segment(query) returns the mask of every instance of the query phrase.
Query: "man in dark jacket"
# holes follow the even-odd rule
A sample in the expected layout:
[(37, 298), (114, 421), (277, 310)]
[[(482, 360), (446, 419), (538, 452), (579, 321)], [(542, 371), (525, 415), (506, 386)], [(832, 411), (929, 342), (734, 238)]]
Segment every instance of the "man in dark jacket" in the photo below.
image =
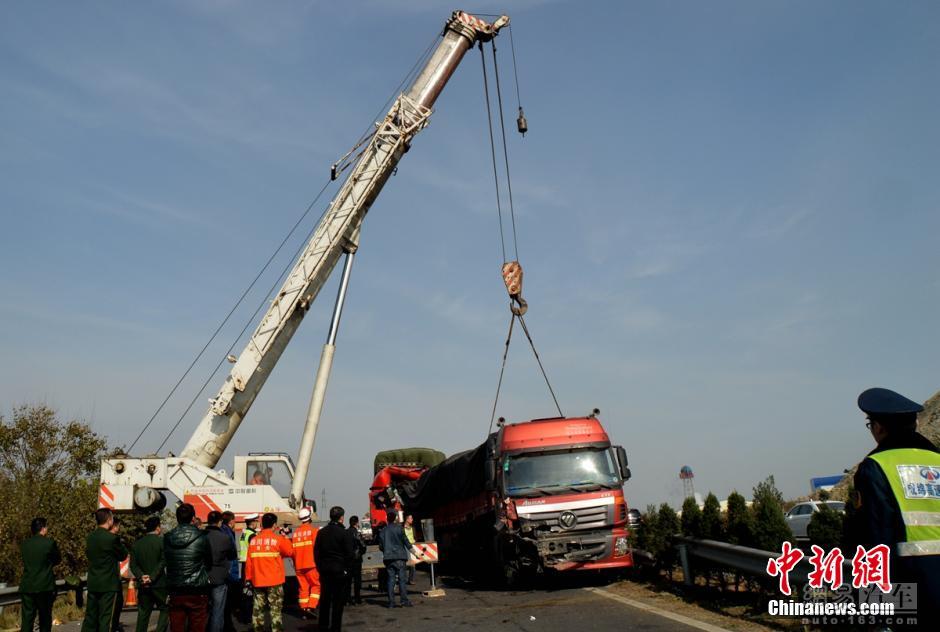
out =
[(857, 545), (867, 549), (879, 545), (888, 545), (890, 552), (890, 578), (892, 583), (916, 583), (917, 623), (923, 624), (940, 619), (940, 450), (924, 436), (916, 432), (917, 414), (923, 411), (923, 406), (893, 391), (881, 387), (865, 390), (858, 398), (858, 406), (867, 416), (867, 427), (878, 445), (860, 464), (854, 478), (852, 505), (846, 516), (843, 549), (847, 555), (854, 555)]
[[(115, 615), (113, 618), (113, 624), (112, 632), (123, 632), (123, 626), (120, 621), (120, 615), (124, 607), (124, 595), (123, 590), (119, 590), (116, 595), (116, 602), (114, 607)], [(114, 535), (120, 538), (120, 533), (122, 524), (119, 517), (115, 514), (109, 532)], [(120, 564), (118, 571), (123, 583), (123, 570)]]
[(398, 517), (396, 512), (390, 511), (387, 515), (387, 525), (382, 531), (379, 537), (379, 547), (383, 554), (383, 561), (388, 576), (387, 583), (388, 608), (394, 608), (394, 594), (396, 581), (399, 588), (401, 607), (410, 607), (414, 604), (409, 600), (406, 583), (406, 569), (410, 551), (412, 547), (405, 534), (402, 525), (397, 521)]
[(229, 537), (236, 552), (236, 558), (231, 562), (229, 574), (226, 581), (227, 585), (223, 631), (228, 632), (235, 632), (234, 621), (234, 614), (241, 594), (240, 577), (240, 564), (238, 558), (238, 540), (232, 525), (235, 520), (235, 513), (226, 510), (222, 515), (221, 531)]
[(21, 554), (23, 562), (23, 574), (20, 582), (21, 610), (21, 630), (31, 632), (38, 613), (40, 632), (51, 632), (52, 624), (52, 608), (55, 596), (55, 581), (52, 568), (62, 560), (57, 544), (47, 536), (48, 529), (46, 518), (38, 517), (32, 520), (30, 527), (32, 536), (21, 544)]
[(348, 570), (349, 576), (347, 580), (348, 587), (347, 592), (347, 605), (357, 604), (361, 604), (362, 564), (363, 555), (366, 551), (366, 547), (359, 530), (359, 517), (354, 515), (350, 517), (347, 531), (353, 545), (354, 553), (354, 558), (352, 563)]
[(200, 530), (192, 524), (195, 514), (194, 506), (184, 502), (176, 510), (178, 526), (164, 536), (164, 553), (166, 564), (167, 585), (169, 594), (169, 615), (171, 632), (186, 632), (188, 622), (188, 632), (205, 632), (208, 615), (209, 578), (208, 573), (212, 565), (212, 552), (206, 532)]
[(145, 522), (146, 534), (134, 543), (131, 553), (130, 569), (139, 587), (136, 632), (147, 632), (151, 615), (154, 609), (158, 610), (157, 632), (166, 632), (168, 625), (167, 594), (164, 553), (164, 547), (159, 516), (149, 516)]
[(221, 529), (222, 519), (221, 512), (213, 511), (208, 514), (206, 532), (212, 552), (212, 565), (209, 571), (209, 581), (211, 588), (210, 602), (209, 632), (223, 632), (225, 616), (225, 606), (227, 598), (228, 579), (231, 569), (232, 562), (237, 560), (237, 555), (233, 539)]
[(128, 557), (128, 552), (118, 536), (110, 532), (115, 518), (110, 509), (102, 508), (95, 512), (97, 527), (86, 539), (86, 553), (88, 561), (87, 586), (87, 599), (84, 619), (81, 627), (82, 632), (110, 632), (114, 629), (115, 618), (119, 616), (117, 609), (117, 595), (123, 590), (118, 565)]
[(340, 631), (342, 624), (342, 618), (347, 592), (347, 577), (348, 569), (354, 560), (355, 554), (352, 542), (343, 526), (344, 508), (335, 505), (330, 511), (330, 523), (319, 530), (314, 547), (314, 556), (315, 564), (320, 576), (321, 590), (318, 620), (319, 630)]

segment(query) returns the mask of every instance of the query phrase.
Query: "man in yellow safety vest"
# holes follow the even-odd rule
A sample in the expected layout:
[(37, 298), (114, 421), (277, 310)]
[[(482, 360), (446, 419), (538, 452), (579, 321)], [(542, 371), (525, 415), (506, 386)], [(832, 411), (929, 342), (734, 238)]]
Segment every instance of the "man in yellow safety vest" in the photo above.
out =
[(859, 544), (867, 549), (880, 544), (890, 546), (890, 576), (892, 583), (916, 583), (917, 619), (925, 623), (938, 616), (940, 605), (940, 450), (929, 440), (917, 432), (917, 414), (923, 411), (923, 406), (893, 391), (882, 388), (873, 388), (860, 393), (857, 406), (867, 415), (867, 426), (878, 445), (859, 465), (854, 481), (853, 508), (846, 521), (845, 554), (850, 560)]

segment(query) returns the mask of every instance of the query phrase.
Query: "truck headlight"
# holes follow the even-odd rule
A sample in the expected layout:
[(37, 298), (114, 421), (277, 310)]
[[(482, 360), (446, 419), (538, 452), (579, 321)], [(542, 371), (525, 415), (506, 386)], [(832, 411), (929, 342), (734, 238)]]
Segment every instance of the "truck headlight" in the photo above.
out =
[(627, 554), (628, 550), (628, 543), (626, 537), (617, 537), (614, 544), (614, 554), (619, 557)]

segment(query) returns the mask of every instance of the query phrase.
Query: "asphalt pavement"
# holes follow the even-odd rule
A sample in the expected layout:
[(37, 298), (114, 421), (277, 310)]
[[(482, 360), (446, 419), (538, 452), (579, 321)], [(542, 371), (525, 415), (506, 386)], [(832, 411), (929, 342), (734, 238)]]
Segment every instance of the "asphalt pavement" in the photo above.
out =
[[(415, 586), (409, 586), (410, 599), (416, 604), (413, 608), (386, 608), (387, 597), (376, 590), (375, 582), (363, 586), (364, 604), (345, 608), (344, 630), (386, 632), (390, 629), (424, 632), (447, 630), (523, 630), (529, 632), (570, 632), (574, 630), (640, 630), (652, 632), (707, 630), (717, 632), (720, 628), (697, 622), (620, 597), (605, 588), (605, 584), (589, 577), (544, 584), (537, 589), (522, 591), (488, 590), (451, 578), (445, 578), (437, 584), (447, 592), (443, 597), (425, 597), (422, 593), (430, 588), (429, 574), (417, 572)], [(316, 629), (316, 621), (301, 618), (295, 607), (287, 606), (284, 615), (285, 631), (311, 632)], [(133, 632), (137, 613), (129, 609), (121, 615), (126, 632)], [(78, 632), (81, 622), (73, 622), (56, 628), (58, 632)], [(251, 627), (238, 624), (239, 632), (247, 631)], [(156, 615), (151, 618), (150, 629), (155, 630)]]

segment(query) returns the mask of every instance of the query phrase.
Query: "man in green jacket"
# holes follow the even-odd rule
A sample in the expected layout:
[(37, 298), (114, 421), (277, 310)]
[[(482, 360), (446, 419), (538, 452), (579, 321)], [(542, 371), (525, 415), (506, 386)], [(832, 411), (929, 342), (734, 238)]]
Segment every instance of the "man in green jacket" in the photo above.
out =
[(81, 632), (112, 632), (115, 618), (120, 614), (116, 609), (118, 595), (122, 589), (118, 564), (127, 558), (128, 552), (117, 535), (109, 532), (115, 518), (110, 509), (102, 508), (95, 512), (97, 527), (86, 539), (86, 553), (88, 560), (87, 586), (88, 594)]
[(147, 632), (151, 615), (154, 608), (158, 610), (157, 632), (166, 632), (168, 625), (167, 595), (163, 539), (159, 516), (149, 516), (145, 522), (146, 534), (132, 546), (130, 568), (139, 586), (136, 632)]
[(32, 536), (21, 544), (21, 552), (23, 563), (23, 573), (20, 583), (21, 605), (21, 630), (31, 632), (38, 613), (40, 632), (51, 632), (52, 624), (52, 608), (55, 596), (55, 581), (52, 568), (62, 560), (57, 544), (47, 536), (48, 527), (46, 519), (42, 517), (32, 519), (31, 526)]

